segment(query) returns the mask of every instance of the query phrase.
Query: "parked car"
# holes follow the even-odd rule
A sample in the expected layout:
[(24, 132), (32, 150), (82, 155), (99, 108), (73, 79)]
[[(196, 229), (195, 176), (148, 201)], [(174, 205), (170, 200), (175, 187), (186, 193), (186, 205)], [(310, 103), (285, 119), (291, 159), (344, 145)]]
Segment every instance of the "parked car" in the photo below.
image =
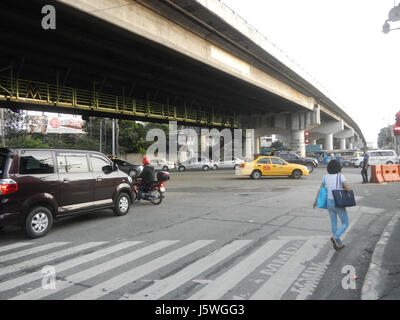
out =
[(357, 168), (359, 167), (361, 162), (363, 161), (364, 153), (362, 152), (358, 152), (356, 156), (350, 159), (351, 162), (353, 166)]
[(133, 183), (132, 178), (123, 172), (109, 159), (101, 153), (92, 151), (16, 148), (0, 148), (0, 226), (19, 224), (30, 238), (36, 238), (44, 236), (51, 228), (55, 219), (84, 212), (89, 212), (107, 208), (112, 208), (117, 217), (128, 213), (132, 201)]
[(272, 156), (278, 157), (284, 160), (289, 163), (299, 164), (303, 165), (307, 168), (310, 173), (319, 165), (317, 160), (313, 158), (299, 157), (295, 152), (291, 151), (275, 151)]
[(348, 167), (352, 165), (353, 164), (352, 159), (349, 159), (340, 157), (339, 160), (342, 167)]
[(175, 167), (175, 163), (173, 162), (169, 162), (164, 159), (154, 159), (150, 161), (150, 165), (156, 170), (160, 170), (165, 171), (173, 170)]
[(237, 169), (243, 162), (244, 164), (244, 160), (235, 157), (227, 159), (223, 158), (216, 162), (214, 162), (214, 168), (217, 169), (219, 168), (224, 169)]
[(308, 169), (302, 165), (289, 163), (280, 158), (276, 157), (267, 156), (259, 157), (253, 161), (248, 161), (241, 164), (239, 171), (239, 175), (247, 175), (254, 179), (258, 179), (264, 176), (288, 176), (297, 179), (301, 178), (304, 174), (306, 177), (309, 173)]
[(211, 169), (214, 169), (214, 165), (212, 161), (207, 158), (203, 157), (199, 157), (197, 158), (191, 158), (185, 161), (178, 163), (177, 166), (178, 171), (193, 170), (200, 170), (207, 171)]
[(134, 178), (139, 175), (142, 171), (143, 169), (143, 165), (136, 165), (129, 162), (125, 160), (117, 158), (111, 158), (112, 162), (116, 163), (117, 164), (119, 169), (127, 174), (131, 177)]

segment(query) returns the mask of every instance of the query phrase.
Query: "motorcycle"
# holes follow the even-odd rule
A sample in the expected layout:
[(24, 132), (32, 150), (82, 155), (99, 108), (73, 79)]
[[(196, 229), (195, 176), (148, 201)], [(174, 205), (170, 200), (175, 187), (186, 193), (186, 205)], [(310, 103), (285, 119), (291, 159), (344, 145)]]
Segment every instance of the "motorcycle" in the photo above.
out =
[[(155, 205), (159, 205), (162, 201), (165, 196), (166, 189), (165, 188), (165, 181), (169, 180), (169, 173), (164, 171), (157, 172), (157, 181), (153, 181), (153, 182), (146, 186), (142, 193), (142, 199), (149, 201)], [(134, 185), (133, 189), (135, 197), (134, 202), (137, 198), (138, 192), (139, 192), (139, 188), (142, 182), (141, 180), (137, 180)]]

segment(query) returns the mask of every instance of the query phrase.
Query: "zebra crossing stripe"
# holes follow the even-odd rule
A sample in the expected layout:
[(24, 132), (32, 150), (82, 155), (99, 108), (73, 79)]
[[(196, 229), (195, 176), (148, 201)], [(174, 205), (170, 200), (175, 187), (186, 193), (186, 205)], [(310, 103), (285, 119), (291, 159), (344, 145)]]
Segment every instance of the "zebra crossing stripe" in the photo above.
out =
[(216, 300), (222, 297), (227, 291), (231, 289), (252, 272), (266, 260), (269, 258), (282, 247), (290, 241), (288, 240), (271, 240), (232, 268), (207, 285), (188, 299), (191, 300)]
[(0, 247), (0, 252), (6, 251), (14, 249), (25, 246), (33, 244), (34, 243), (30, 243), (26, 242), (27, 243), (17, 243), (5, 246)]
[(215, 241), (216, 240), (198, 240), (183, 247), (175, 250), (158, 258), (133, 269), (110, 279), (95, 286), (70, 297), (66, 300), (94, 300), (110, 293), (158, 269), (184, 257), (206, 246)]
[(24, 250), (2, 256), (0, 256), (0, 263), (10, 260), (19, 259), (17, 258), (22, 258), (22, 257), (37, 253), (54, 248), (68, 244), (68, 242), (55, 242), (53, 243), (44, 245)]
[(279, 300), (292, 284), (305, 269), (306, 267), (304, 263), (311, 260), (317, 255), (328, 240), (322, 241), (320, 238), (308, 240), (296, 253), (296, 254), (289, 259), (281, 269), (280, 269), (257, 290), (250, 298), (250, 300)]
[[(124, 242), (111, 247), (108, 247), (94, 252), (86, 255), (74, 258), (64, 262), (58, 263), (52, 266), (56, 268), (56, 272), (59, 273), (77, 266), (97, 259), (134, 245), (141, 243), (141, 241), (134, 241), (130, 242)], [(27, 284), (34, 281), (42, 278), (41, 272), (35, 272), (31, 273), (0, 283), (0, 292), (9, 290), (22, 285)]]
[(42, 256), (38, 257), (34, 259), (15, 264), (0, 269), (0, 276), (2, 276), (11, 273), (16, 272), (39, 265), (44, 264), (50, 261), (76, 253), (81, 251), (105, 244), (107, 242), (90, 242), (85, 244), (84, 244), (62, 250)]
[(138, 259), (144, 256), (172, 245), (179, 241), (169, 241), (161, 241), (146, 247), (137, 250), (100, 264), (72, 275), (56, 281), (55, 285), (56, 289), (47, 290), (40, 287), (36, 289), (12, 298), (11, 300), (27, 300), (40, 299), (58, 292), (69, 287), (73, 286), (77, 283), (80, 283), (103, 273)]
[(144, 290), (132, 295), (125, 295), (120, 299), (139, 300), (155, 300), (160, 298), (198, 275), (219, 263), (245, 246), (252, 242), (252, 240), (237, 240), (215, 251), (209, 255), (199, 260), (177, 273), (171, 276), (157, 282)]

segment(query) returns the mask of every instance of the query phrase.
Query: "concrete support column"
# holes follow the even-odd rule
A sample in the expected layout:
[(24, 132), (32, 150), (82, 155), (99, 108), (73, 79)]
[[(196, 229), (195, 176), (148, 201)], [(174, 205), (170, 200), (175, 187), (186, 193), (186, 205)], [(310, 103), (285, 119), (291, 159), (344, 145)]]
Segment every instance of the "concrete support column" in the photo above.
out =
[(344, 138), (340, 139), (340, 149), (346, 149), (346, 140), (347, 139)]
[(254, 153), (258, 155), (260, 154), (260, 137), (255, 137), (254, 142)]
[(304, 130), (292, 130), (291, 133), (291, 147), (294, 152), (298, 153), (298, 152), (304, 157), (306, 153), (306, 148), (304, 138)]
[(350, 138), (349, 145), (349, 149), (354, 149), (355, 147), (355, 138), (354, 136)]
[(325, 135), (325, 142), (324, 149), (327, 150), (333, 150), (333, 134), (331, 133)]

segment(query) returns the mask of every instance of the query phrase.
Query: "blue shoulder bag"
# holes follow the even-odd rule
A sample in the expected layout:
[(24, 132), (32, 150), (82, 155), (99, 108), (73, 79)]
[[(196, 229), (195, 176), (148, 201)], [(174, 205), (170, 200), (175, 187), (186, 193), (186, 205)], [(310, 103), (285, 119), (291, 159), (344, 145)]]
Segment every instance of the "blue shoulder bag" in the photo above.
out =
[(326, 187), (325, 186), (325, 176), (323, 179), (323, 183), (324, 187), (321, 187), (319, 193), (317, 201), (317, 208), (320, 208), (327, 209), (327, 195), (328, 191)]

